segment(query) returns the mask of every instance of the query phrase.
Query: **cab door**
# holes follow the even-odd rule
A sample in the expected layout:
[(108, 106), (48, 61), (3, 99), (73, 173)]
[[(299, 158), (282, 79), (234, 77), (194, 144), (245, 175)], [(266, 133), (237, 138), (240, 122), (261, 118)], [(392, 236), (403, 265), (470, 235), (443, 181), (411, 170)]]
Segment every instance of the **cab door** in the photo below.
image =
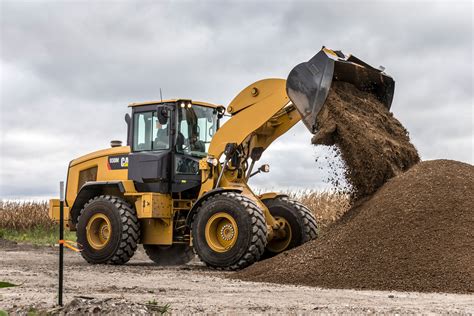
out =
[(157, 115), (157, 105), (150, 105), (148, 106), (143, 106), (133, 110), (131, 125), (132, 132), (131, 139), (131, 152), (129, 156), (129, 164), (128, 179), (134, 180), (136, 189), (140, 192), (147, 192), (170, 193), (171, 185), (170, 179), (171, 175), (171, 158), (172, 154), (171, 137), (171, 131), (169, 122), (164, 123), (159, 121)]

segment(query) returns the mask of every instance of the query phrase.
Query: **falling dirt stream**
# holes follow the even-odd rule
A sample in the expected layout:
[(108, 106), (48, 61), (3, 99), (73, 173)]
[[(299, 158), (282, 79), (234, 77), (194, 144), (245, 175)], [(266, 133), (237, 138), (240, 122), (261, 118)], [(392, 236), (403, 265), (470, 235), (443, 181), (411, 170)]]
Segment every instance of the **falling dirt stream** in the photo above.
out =
[(317, 118), (318, 133), (312, 139), (313, 144), (332, 145), (337, 146), (345, 164), (345, 176), (352, 188), (352, 193), (354, 200), (362, 198), (373, 193), (389, 179), (418, 163), (420, 159), (416, 149), (410, 141), (407, 131), (399, 121), (372, 94), (358, 90), (353, 85), (342, 82), (334, 82), (325, 104)]

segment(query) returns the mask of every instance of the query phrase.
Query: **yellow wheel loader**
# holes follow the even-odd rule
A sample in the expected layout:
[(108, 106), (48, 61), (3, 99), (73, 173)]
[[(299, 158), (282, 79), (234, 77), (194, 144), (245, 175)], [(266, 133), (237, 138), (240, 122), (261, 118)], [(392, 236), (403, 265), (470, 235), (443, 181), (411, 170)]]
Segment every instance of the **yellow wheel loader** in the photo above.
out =
[[(265, 257), (269, 257), (300, 245), (317, 237), (317, 224), (314, 216), (308, 208), (284, 195), (276, 193), (255, 194), (248, 184), (249, 178), (260, 172), (268, 172), (268, 166), (264, 165), (255, 170), (255, 164), (269, 145), (302, 119), (312, 134), (317, 131), (316, 116), (324, 104), (333, 80), (349, 81), (360, 89), (374, 93), (386, 106), (390, 108), (395, 82), (380, 69), (375, 69), (357, 58), (324, 48), (310, 60), (295, 67), (286, 79), (267, 79), (255, 82), (240, 92), (227, 107), (186, 99), (181, 99), (130, 104), (131, 114), (125, 116), (128, 129), (126, 147), (113, 140), (111, 148), (94, 152), (71, 161), (68, 168), (65, 205), (65, 224), (69, 229), (77, 232), (77, 240), (82, 248), (81, 255), (90, 263), (124, 264), (132, 257), (140, 242), (151, 260), (162, 265), (187, 263), (197, 254), (204, 263), (213, 268), (232, 270), (241, 269)], [(50, 200), (50, 218), (59, 219), (59, 200)], [(221, 126), (220, 122), (226, 111), (231, 117)]]

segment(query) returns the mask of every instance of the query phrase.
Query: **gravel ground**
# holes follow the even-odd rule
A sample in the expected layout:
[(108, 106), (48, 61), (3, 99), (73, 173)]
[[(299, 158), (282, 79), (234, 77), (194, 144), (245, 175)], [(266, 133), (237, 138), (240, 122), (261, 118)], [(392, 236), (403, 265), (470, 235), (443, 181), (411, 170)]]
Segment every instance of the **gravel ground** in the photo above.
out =
[[(166, 268), (152, 265), (141, 248), (127, 266), (88, 265), (77, 253), (66, 250), (65, 265), (65, 291), (64, 298), (67, 312), (94, 311), (90, 304), (99, 306), (95, 310), (104, 313), (120, 313), (126, 310), (134, 310), (138, 313), (147, 313), (154, 310), (145, 308), (150, 301), (159, 306), (169, 305), (168, 311), (175, 314), (188, 313), (263, 314), (278, 313), (293, 314), (308, 313), (312, 314), (325, 313), (425, 313), (456, 313), (465, 314), (474, 313), (473, 295), (442, 294), (425, 294), (410, 292), (394, 292), (324, 289), (301, 286), (246, 282), (221, 278), (227, 273), (209, 270), (197, 260), (185, 266)], [(25, 245), (0, 244), (0, 280), (21, 285), (17, 287), (0, 289), (0, 308), (15, 314), (24, 312), (33, 307), (38, 310), (52, 310), (55, 306), (57, 291), (57, 249), (48, 247), (36, 247)]]

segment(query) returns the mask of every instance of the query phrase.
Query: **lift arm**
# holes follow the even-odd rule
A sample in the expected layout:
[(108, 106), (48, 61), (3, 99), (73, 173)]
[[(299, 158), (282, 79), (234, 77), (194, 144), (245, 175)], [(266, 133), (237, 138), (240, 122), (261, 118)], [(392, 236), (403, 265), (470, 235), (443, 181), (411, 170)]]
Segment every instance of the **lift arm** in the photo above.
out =
[(223, 153), (227, 144), (233, 143), (239, 146), (244, 145), (245, 151), (250, 153), (254, 147), (266, 149), (275, 139), (279, 137), (300, 121), (301, 117), (291, 103), (286, 93), (286, 80), (282, 79), (266, 79), (256, 82), (250, 85), (240, 92), (228, 106), (227, 110), (232, 116), (216, 133), (213, 137), (209, 150), (209, 155), (219, 159)]

